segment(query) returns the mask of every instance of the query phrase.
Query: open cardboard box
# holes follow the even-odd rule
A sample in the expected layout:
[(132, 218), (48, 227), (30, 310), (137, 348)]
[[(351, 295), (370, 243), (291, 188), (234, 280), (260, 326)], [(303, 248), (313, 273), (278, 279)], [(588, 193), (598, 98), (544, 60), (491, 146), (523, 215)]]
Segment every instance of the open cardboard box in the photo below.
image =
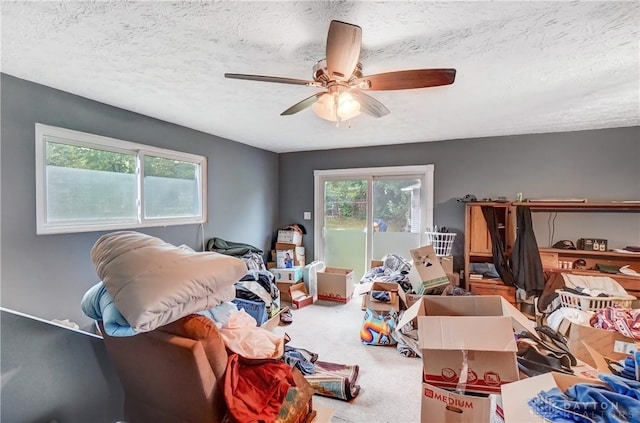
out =
[(346, 303), (351, 300), (354, 290), (354, 277), (353, 270), (349, 268), (331, 267), (326, 267), (323, 269), (318, 269), (316, 274), (317, 290), (317, 295), (319, 299)]
[(259, 326), (272, 332), (280, 323), (280, 317), (281, 313), (282, 313), (289, 310), (289, 307), (283, 307), (273, 316), (263, 323), (263, 324)]
[(563, 319), (557, 331), (562, 334), (567, 338), (570, 351), (577, 358), (592, 366), (596, 365), (593, 356), (585, 346), (585, 343), (599, 353), (608, 358), (615, 360), (623, 359), (630, 351), (638, 348), (635, 339), (629, 338), (616, 331), (609, 331), (579, 324)]
[[(425, 371), (430, 367), (434, 368), (454, 355), (450, 349), (458, 349), (454, 352), (460, 357), (462, 348), (470, 349), (467, 358), (474, 361), (481, 360), (490, 360), (481, 364), (489, 368), (486, 374), (476, 375), (493, 392), (485, 395), (461, 393), (424, 382), (422, 386), (421, 422), (497, 423), (502, 421), (502, 400), (499, 384), (510, 380), (518, 380), (515, 345), (513, 332), (525, 330), (533, 331), (534, 324), (500, 296), (462, 296), (458, 297), (424, 296), (415, 299), (415, 303), (406, 310), (398, 325), (400, 327), (413, 323), (414, 327), (418, 327), (418, 340), (414, 345), (422, 355)], [(465, 332), (470, 330), (475, 332), (470, 339)], [(491, 334), (484, 340), (476, 334)], [(433, 350), (427, 348), (432, 344), (438, 347)], [(484, 388), (476, 391), (486, 392)], [(476, 386), (483, 386), (476, 381)]]
[(546, 421), (532, 410), (528, 404), (528, 400), (534, 397), (541, 391), (547, 391), (555, 386), (564, 392), (570, 387), (578, 383), (585, 383), (609, 386), (598, 378), (598, 373), (611, 373), (605, 358), (598, 351), (583, 340), (581, 342), (584, 349), (590, 356), (594, 365), (590, 366), (578, 359), (578, 366), (572, 368), (575, 374), (569, 375), (557, 372), (552, 372), (524, 379), (520, 381), (501, 386), (505, 422), (536, 423)]
[(313, 303), (313, 298), (307, 291), (306, 286), (304, 282), (299, 282), (301, 283), (294, 284), (289, 287), (289, 293), (293, 307), (298, 309)]
[(530, 423), (539, 423), (546, 421), (540, 416), (535, 413), (528, 404), (529, 400), (537, 396), (540, 391), (547, 391), (555, 387), (560, 388), (563, 392), (571, 386), (580, 383), (597, 384), (607, 386), (603, 381), (586, 378), (555, 372), (551, 372), (537, 376), (531, 377), (515, 382), (503, 385), (501, 388), (505, 422)]
[(423, 382), (445, 389), (454, 390), (460, 384), (466, 393), (476, 393), (483, 394), (500, 393), (500, 385), (519, 380), (519, 373), (516, 357), (517, 349), (510, 316), (419, 316), (418, 321), (418, 341), (423, 360)]
[[(436, 255), (432, 245), (427, 245), (409, 251), (412, 262), (411, 268), (409, 274), (409, 278), (414, 290), (417, 294), (421, 294), (433, 288), (449, 284), (449, 279), (441, 263), (441, 258)], [(452, 271), (452, 259), (451, 261), (451, 273)]]
[(502, 297), (497, 295), (477, 296), (436, 296), (426, 295), (418, 297), (412, 296), (413, 303), (406, 311), (398, 323), (398, 329), (412, 321), (417, 328), (417, 317), (430, 315), (435, 316), (507, 316), (511, 317), (512, 321), (513, 330), (518, 332), (527, 331), (535, 334), (535, 323), (529, 319), (511, 304)]
[(443, 422), (450, 423), (499, 423), (504, 422), (503, 417), (502, 402), (501, 395), (496, 394), (492, 394), (485, 396), (477, 396), (465, 395), (435, 387), (427, 383), (422, 383), (421, 420), (422, 423), (436, 423)]
[[(423, 316), (507, 316), (511, 318), (512, 330), (519, 333), (523, 331), (534, 333), (535, 323), (531, 321), (512, 305), (500, 296), (410, 296), (412, 303), (399, 320), (396, 330), (395, 335), (402, 339), (404, 343), (420, 356), (423, 356), (418, 344), (420, 334), (418, 329), (418, 341), (411, 337), (403, 335), (401, 329), (407, 325), (417, 330), (418, 326), (418, 317)], [(481, 333), (492, 333), (488, 328), (483, 328)]]
[[(387, 314), (392, 308), (395, 312), (399, 312), (406, 304), (406, 298), (403, 290), (397, 282), (378, 282), (374, 281), (363, 285), (359, 291), (362, 296), (363, 294), (362, 309), (365, 310), (369, 308), (380, 314)], [(372, 296), (372, 291), (387, 291), (390, 295), (390, 302), (385, 302), (377, 300)]]

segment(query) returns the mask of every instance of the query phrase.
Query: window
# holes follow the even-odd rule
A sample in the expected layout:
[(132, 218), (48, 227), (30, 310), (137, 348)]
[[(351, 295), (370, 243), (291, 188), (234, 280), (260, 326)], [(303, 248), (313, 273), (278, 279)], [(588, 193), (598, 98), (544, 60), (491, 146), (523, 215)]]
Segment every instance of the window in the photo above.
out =
[(408, 257), (410, 249), (419, 247), (427, 242), (425, 231), (433, 223), (433, 187), (434, 165), (424, 165), (369, 168), (314, 170), (314, 182), (315, 236), (314, 249), (316, 258), (333, 267), (345, 267), (353, 269), (356, 275), (363, 275), (373, 259), (381, 259), (387, 253)]
[(206, 157), (193, 155), (36, 123), (36, 188), (37, 234), (69, 233), (197, 223), (206, 222)]

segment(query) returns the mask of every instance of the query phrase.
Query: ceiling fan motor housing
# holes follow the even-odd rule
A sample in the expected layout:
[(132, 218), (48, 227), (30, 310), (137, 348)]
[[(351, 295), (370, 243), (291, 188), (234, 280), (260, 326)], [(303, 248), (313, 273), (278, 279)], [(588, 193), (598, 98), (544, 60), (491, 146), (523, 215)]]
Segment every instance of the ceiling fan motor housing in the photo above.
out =
[[(326, 59), (322, 59), (316, 63), (313, 67), (313, 77), (314, 81), (318, 82), (325, 86), (332, 80), (330, 76), (328, 71)], [(351, 76), (348, 80), (349, 82), (355, 79), (362, 77), (362, 65), (359, 61)]]

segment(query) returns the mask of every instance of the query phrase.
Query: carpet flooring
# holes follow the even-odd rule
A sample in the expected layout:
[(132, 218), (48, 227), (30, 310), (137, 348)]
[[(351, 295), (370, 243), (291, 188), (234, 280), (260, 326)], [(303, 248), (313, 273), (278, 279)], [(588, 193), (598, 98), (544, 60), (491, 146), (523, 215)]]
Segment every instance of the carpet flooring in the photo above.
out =
[(401, 355), (394, 346), (370, 346), (361, 344), (359, 333), (364, 313), (361, 309), (361, 299), (356, 293), (351, 301), (346, 304), (321, 300), (300, 309), (292, 309), (293, 321), (290, 325), (277, 327), (274, 332), (288, 334), (291, 339), (289, 345), (318, 353), (318, 360), (343, 364), (356, 364), (360, 366), (358, 381), (361, 389), (358, 395), (350, 401), (346, 401), (314, 395), (314, 403), (333, 409), (332, 423), (411, 423), (420, 421), (421, 382), (422, 362), (421, 358), (408, 358)]

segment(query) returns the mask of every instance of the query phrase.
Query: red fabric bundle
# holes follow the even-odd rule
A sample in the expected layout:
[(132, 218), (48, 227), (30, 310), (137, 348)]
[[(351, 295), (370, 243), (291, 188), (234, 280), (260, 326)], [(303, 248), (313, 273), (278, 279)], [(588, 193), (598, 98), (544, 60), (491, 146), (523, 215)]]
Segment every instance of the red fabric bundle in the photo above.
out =
[(286, 397), (289, 388), (296, 385), (289, 365), (279, 360), (273, 360), (252, 362), (242, 358), (237, 354), (232, 354), (229, 359), (225, 375), (224, 390), (225, 401), (229, 409), (230, 423), (264, 422), (271, 422), (275, 420)]

